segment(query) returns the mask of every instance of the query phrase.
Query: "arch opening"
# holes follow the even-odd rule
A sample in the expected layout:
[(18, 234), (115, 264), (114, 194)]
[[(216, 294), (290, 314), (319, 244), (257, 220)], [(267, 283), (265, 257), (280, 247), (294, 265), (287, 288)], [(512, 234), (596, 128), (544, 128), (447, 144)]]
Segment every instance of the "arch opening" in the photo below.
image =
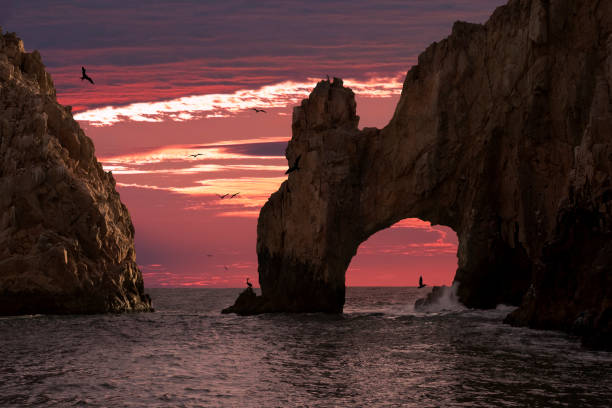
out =
[[(345, 273), (345, 283), (346, 289), (343, 311), (347, 313), (376, 312), (406, 313), (415, 310), (416, 304), (430, 297), (433, 287), (451, 287), (458, 267), (458, 236), (452, 228), (440, 225), (435, 225), (417, 218), (405, 218), (388, 227), (375, 232), (360, 244)], [(452, 289), (437, 292), (446, 295), (436, 299), (435, 303), (427, 304), (426, 309), (455, 309), (460, 306)], [(419, 288), (420, 278), (425, 286)]]
[(351, 260), (345, 274), (345, 287), (399, 286), (417, 286), (421, 275), (425, 284), (432, 286), (451, 285), (458, 267), (457, 251), (458, 247), (458, 236), (452, 228), (440, 225), (433, 225), (429, 222), (416, 218), (405, 218), (389, 227), (378, 231), (360, 244), (356, 254)]

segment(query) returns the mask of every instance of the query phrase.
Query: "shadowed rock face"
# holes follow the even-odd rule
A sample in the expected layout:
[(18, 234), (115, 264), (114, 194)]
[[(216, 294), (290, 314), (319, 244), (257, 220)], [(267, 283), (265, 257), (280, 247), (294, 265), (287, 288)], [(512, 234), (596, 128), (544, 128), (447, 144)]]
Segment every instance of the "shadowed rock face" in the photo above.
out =
[(499, 8), (485, 25), (456, 22), (448, 39), (432, 44), (408, 73), (395, 114), (385, 129), (358, 129), (353, 93), (338, 80), (321, 82), (293, 113), (293, 136), (285, 153), (290, 164), (301, 154), (300, 170), (293, 172), (263, 207), (259, 216), (257, 249), (262, 296), (249, 303), (248, 313), (271, 311), (312, 311), (341, 312), (344, 303), (344, 274), (360, 243), (374, 233), (410, 216), (454, 228), (459, 238), (457, 281), (459, 299), (469, 307), (489, 308), (501, 303), (522, 305), (508, 321), (539, 327), (567, 329), (578, 323), (585, 332), (610, 333), (612, 245), (612, 17), (612, 1), (514, 0)]
[(104, 172), (94, 155), (94, 145), (72, 118), (70, 108), (57, 103), (53, 82), (45, 70), (39, 52), (25, 53), (22, 42), (13, 34), (2, 34), (0, 29), (0, 315), (43, 313), (91, 313), (151, 310), (150, 298), (144, 292), (142, 276), (135, 261), (134, 230), (127, 208), (121, 203), (112, 174)]

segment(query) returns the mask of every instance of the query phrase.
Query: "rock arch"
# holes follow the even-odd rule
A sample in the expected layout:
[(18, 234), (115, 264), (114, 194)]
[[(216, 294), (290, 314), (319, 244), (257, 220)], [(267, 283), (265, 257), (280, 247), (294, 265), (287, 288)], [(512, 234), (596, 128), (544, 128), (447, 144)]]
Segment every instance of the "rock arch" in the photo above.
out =
[(271, 311), (312, 311), (341, 312), (344, 301), (344, 273), (359, 244), (372, 234), (408, 216), (451, 227), (459, 238), (457, 281), (460, 300), (470, 307), (488, 308), (500, 303), (523, 304), (510, 319), (533, 326), (567, 328), (579, 324), (582, 330), (609, 333), (611, 324), (612, 208), (612, 148), (610, 134), (612, 127), (612, 3), (594, 1), (576, 2), (532, 0), (513, 0), (497, 10), (485, 25), (456, 22), (448, 38), (427, 48), (407, 75), (395, 114), (385, 129), (359, 129), (353, 92), (338, 79), (319, 82), (307, 100), (293, 110), (292, 138), (285, 153), (290, 164), (300, 157), (300, 166), (262, 208), (258, 223), (257, 249), (262, 297), (238, 300), (228, 311), (255, 313)]
[[(468, 177), (464, 169), (472, 164), (468, 145), (460, 143), (460, 137), (444, 128), (444, 124), (424, 120), (430, 107), (420, 104), (417, 111), (403, 112), (400, 106), (390, 124), (383, 129), (357, 129), (354, 94), (337, 79), (332, 83), (325, 81), (318, 84), (308, 100), (294, 110), (293, 137), (286, 151), (290, 162), (301, 154), (300, 170), (290, 174), (288, 179), (262, 209), (258, 225), (258, 253), (260, 282), (266, 296), (274, 300), (266, 307), (275, 310), (341, 312), (344, 301), (345, 272), (359, 245), (373, 234), (388, 227), (405, 218), (417, 218), (450, 227), (457, 232), (460, 241), (458, 280), (472, 277), (475, 272), (465, 274), (484, 264), (500, 270), (494, 280), (477, 278), (473, 290), (464, 292), (463, 302), (479, 307), (492, 307), (501, 302), (517, 304), (528, 284), (528, 274), (518, 286), (516, 275), (511, 273), (515, 258), (509, 255), (516, 251), (499, 237), (500, 224), (491, 235), (491, 224), (499, 223), (493, 211), (478, 213), (465, 210), (476, 202), (490, 201), (490, 189), (482, 189), (476, 193), (470, 185), (484, 182), (490, 170), (486, 164)], [(495, 255), (483, 251), (481, 247), (491, 248)], [(473, 292), (485, 293), (489, 296), (474, 296)], [(497, 292), (491, 291), (491, 286), (501, 286)], [(491, 158), (490, 163), (498, 163), (497, 158)]]

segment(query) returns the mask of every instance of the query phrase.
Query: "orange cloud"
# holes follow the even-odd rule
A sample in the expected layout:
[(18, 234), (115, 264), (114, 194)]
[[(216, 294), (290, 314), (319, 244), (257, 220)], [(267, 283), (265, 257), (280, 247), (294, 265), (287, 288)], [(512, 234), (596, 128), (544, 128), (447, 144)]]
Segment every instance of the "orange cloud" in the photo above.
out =
[[(164, 191), (188, 196), (194, 199), (186, 203), (184, 209), (191, 211), (207, 210), (215, 212), (218, 217), (257, 217), (260, 208), (286, 178), (284, 172), (287, 167), (285, 159), (279, 156), (262, 156), (240, 152), (236, 147), (253, 145), (259, 143), (270, 143), (285, 142), (287, 138), (255, 138), (257, 139), (238, 140), (202, 145), (171, 145), (145, 152), (100, 158), (101, 163), (106, 171), (112, 171), (118, 179), (117, 186), (122, 187)], [(232, 198), (219, 199), (218, 195), (227, 194), (240, 193)], [(190, 155), (198, 154), (195, 158)]]

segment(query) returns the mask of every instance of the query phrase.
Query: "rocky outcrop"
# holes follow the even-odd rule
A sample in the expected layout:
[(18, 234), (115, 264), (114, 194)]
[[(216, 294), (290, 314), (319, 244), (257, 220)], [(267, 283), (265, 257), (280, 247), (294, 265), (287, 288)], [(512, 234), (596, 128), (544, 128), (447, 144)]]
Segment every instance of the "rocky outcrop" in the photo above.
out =
[(242, 315), (247, 315), (256, 314), (260, 313), (259, 306), (260, 308), (259, 299), (254, 290), (250, 287), (249, 287), (241, 292), (233, 305), (229, 307), (222, 310), (222, 313), (225, 314), (234, 313)]
[(135, 261), (134, 230), (127, 208), (121, 203), (112, 174), (105, 172), (95, 158), (93, 144), (72, 118), (71, 109), (57, 103), (53, 82), (45, 69), (38, 52), (26, 53), (22, 41), (13, 34), (2, 34), (0, 29), (0, 315), (40, 313), (90, 313), (151, 310), (151, 301), (144, 292), (142, 276)]
[(612, 277), (612, 2), (556, 0), (511, 0), (482, 25), (457, 22), (448, 38), (427, 48), (407, 75), (399, 103), (390, 123), (382, 130), (368, 128), (358, 131), (353, 93), (338, 80), (320, 82), (309, 97), (293, 112), (293, 136), (285, 153), (290, 164), (301, 155), (300, 166), (262, 208), (259, 219), (257, 248), (262, 295), (249, 308), (253, 311), (312, 311), (341, 312), (344, 300), (344, 274), (359, 245), (370, 236), (404, 218), (414, 217), (451, 227), (459, 237), (457, 281), (459, 298), (468, 307), (491, 308), (500, 303), (522, 305), (508, 321), (538, 327), (570, 329), (576, 322), (583, 332), (610, 334)]

